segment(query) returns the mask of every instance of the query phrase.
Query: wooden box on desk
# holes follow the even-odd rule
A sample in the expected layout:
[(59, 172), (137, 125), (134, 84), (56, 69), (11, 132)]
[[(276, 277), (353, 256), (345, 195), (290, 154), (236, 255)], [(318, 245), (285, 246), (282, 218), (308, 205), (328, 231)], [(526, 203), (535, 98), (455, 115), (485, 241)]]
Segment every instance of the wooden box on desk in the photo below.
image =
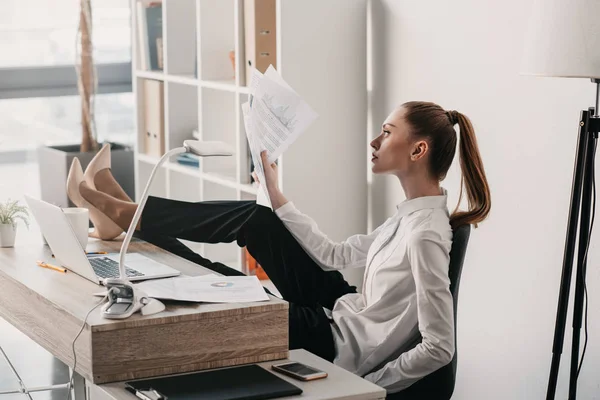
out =
[[(76, 342), (76, 371), (91, 382), (96, 384), (185, 372), (286, 358), (288, 354), (288, 303), (272, 296), (270, 301), (240, 304), (206, 304), (170, 302), (164, 312), (150, 316), (135, 315), (125, 320), (110, 320), (102, 318), (99, 305), (89, 316), (85, 327)], [(50, 250), (36, 237), (38, 243), (34, 245), (21, 242), (11, 249), (0, 249), (0, 315), (63, 362), (74, 367), (72, 344), (84, 321), (86, 315), (101, 299), (92, 295), (104, 288), (70, 272), (65, 274), (35, 266), (36, 259), (52, 260)], [(207, 274), (208, 270), (147, 243), (133, 240), (129, 252), (138, 252), (178, 269), (188, 276)], [(91, 241), (87, 250), (118, 252), (122, 241), (107, 242)]]

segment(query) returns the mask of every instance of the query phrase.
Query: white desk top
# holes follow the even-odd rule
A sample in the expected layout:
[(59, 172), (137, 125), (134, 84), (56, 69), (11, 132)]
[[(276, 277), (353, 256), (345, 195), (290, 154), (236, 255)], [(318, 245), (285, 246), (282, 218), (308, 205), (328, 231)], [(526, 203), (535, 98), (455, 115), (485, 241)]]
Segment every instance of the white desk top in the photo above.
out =
[[(324, 371), (328, 373), (328, 378), (306, 382), (300, 381), (276, 372), (271, 369), (272, 364), (285, 362), (286, 360), (271, 361), (257, 364), (303, 390), (302, 394), (298, 396), (285, 397), (286, 400), (300, 399), (305, 400), (374, 400), (385, 399), (386, 391), (382, 388), (304, 350), (291, 350), (289, 360), (300, 362)], [(125, 390), (123, 382), (98, 385), (94, 387), (115, 400), (138, 400), (136, 396)]]

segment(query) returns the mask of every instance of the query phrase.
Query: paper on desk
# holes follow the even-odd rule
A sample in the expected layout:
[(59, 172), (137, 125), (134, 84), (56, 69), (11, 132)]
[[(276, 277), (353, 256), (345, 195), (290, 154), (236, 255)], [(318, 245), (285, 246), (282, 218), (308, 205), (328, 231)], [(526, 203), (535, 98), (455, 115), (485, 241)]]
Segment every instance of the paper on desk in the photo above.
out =
[(227, 276), (205, 275), (204, 276), (188, 277), (181, 277), (162, 279), (150, 280), (135, 284), (135, 286), (143, 291), (148, 297), (166, 300), (175, 300), (195, 302), (224, 303), (237, 303), (263, 301), (267, 301), (270, 299), (256, 276)]
[(272, 208), (264, 183), (264, 172), (260, 155), (260, 151), (267, 150), (268, 160), (271, 164), (299, 137), (318, 116), (316, 112), (288, 85), (271, 65), (263, 75), (254, 68), (251, 80), (249, 101), (242, 105), (245, 128), (256, 173), (263, 188), (259, 193), (259, 197), (266, 197), (267, 205)]

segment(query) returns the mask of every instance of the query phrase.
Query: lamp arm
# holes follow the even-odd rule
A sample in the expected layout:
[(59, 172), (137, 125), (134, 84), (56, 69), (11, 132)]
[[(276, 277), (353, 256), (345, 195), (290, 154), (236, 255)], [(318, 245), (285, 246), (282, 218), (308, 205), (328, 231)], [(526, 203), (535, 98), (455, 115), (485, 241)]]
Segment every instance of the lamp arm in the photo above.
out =
[(164, 154), (153, 169), (141, 197), (137, 208), (122, 244), (120, 252), (119, 267), (120, 279), (124, 281), (128, 281), (125, 268), (125, 257), (129, 244), (142, 213), (148, 197), (148, 193), (152, 182), (157, 171), (167, 158), (171, 157), (171, 156), (187, 152), (187, 147), (180, 147), (171, 150)]

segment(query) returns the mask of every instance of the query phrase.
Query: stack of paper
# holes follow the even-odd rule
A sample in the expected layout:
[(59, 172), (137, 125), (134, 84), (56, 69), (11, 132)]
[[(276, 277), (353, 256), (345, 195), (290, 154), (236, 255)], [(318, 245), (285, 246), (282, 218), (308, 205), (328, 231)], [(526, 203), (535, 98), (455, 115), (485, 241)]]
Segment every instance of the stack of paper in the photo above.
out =
[(270, 299), (256, 276), (217, 276), (213, 274), (208, 275), (192, 277), (178, 277), (163, 279), (150, 280), (135, 284), (135, 287), (141, 290), (150, 298), (196, 302), (225, 303), (237, 303), (263, 301), (267, 301)]
[(289, 86), (271, 65), (266, 71), (264, 75), (254, 68), (250, 88), (249, 102), (242, 104), (245, 128), (256, 173), (260, 182), (257, 203), (272, 208), (265, 182), (265, 177), (260, 152), (266, 149), (269, 163), (273, 163), (307, 128), (317, 117), (317, 113)]

